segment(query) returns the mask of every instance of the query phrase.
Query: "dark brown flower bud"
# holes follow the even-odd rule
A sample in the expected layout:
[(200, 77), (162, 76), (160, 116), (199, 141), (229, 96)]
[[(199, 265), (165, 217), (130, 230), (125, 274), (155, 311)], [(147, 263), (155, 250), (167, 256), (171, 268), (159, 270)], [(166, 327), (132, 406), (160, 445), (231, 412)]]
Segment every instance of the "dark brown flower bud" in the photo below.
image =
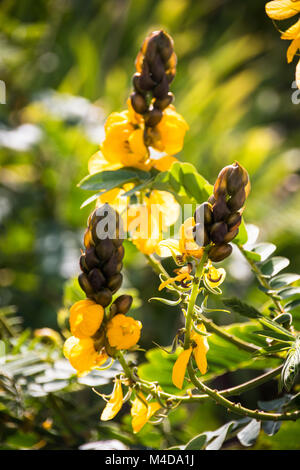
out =
[(112, 294), (111, 290), (107, 288), (104, 288), (100, 290), (95, 294), (93, 296), (93, 300), (94, 298), (95, 302), (101, 305), (105, 308), (106, 307), (111, 303), (112, 299)]
[(213, 222), (212, 211), (212, 206), (207, 201), (199, 206), (198, 206), (196, 210), (195, 209), (194, 218), (196, 223), (201, 222), (205, 224), (205, 226), (209, 226)]
[(118, 262), (121, 262), (123, 260), (125, 252), (124, 246), (122, 245), (118, 247), (117, 252), (117, 258)]
[(160, 83), (154, 88), (153, 92), (153, 96), (157, 98), (163, 98), (167, 95), (169, 90), (169, 86), (168, 81), (166, 75), (164, 75)]
[(170, 92), (169, 92), (166, 97), (164, 97), (160, 99), (156, 99), (153, 104), (154, 108), (159, 108), (157, 109), (163, 110), (172, 103), (174, 99), (174, 95)]
[(235, 163), (231, 172), (228, 174), (227, 179), (227, 191), (229, 195), (233, 195), (237, 193), (241, 187), (245, 187), (247, 185), (249, 178), (247, 171), (241, 166), (237, 163)]
[(85, 255), (82, 255), (80, 258), (79, 262), (80, 268), (83, 272), (87, 273), (89, 270), (89, 269), (86, 263), (85, 259)]
[(145, 60), (144, 62), (141, 74), (139, 80), (139, 85), (142, 89), (143, 90), (147, 91), (153, 89), (153, 88), (156, 84), (156, 83), (151, 77), (150, 73), (149, 66)]
[(150, 64), (149, 64), (152, 77), (155, 81), (157, 83), (161, 82), (162, 79), (165, 73), (165, 67), (163, 62), (159, 55), (156, 55), (152, 63)]
[(228, 243), (232, 241), (238, 234), (239, 230), (239, 228), (237, 228), (230, 230), (225, 236), (223, 241), (225, 242), (223, 243)]
[(107, 285), (108, 287), (112, 292), (113, 294), (120, 288), (122, 284), (123, 278), (122, 274), (118, 273), (109, 278)]
[(83, 273), (81, 273), (78, 277), (78, 281), (81, 288), (86, 294), (88, 296), (93, 295), (94, 293), (94, 291), (88, 278), (87, 274)]
[(88, 276), (90, 283), (94, 291), (96, 292), (103, 288), (106, 282), (105, 278), (100, 270), (96, 268), (95, 268), (91, 270)]
[(85, 258), (86, 264), (89, 270), (93, 269), (95, 267), (99, 266), (99, 260), (97, 256), (96, 255), (95, 247), (90, 247), (92, 248), (87, 249), (85, 253)]
[(211, 195), (208, 200), (208, 204), (209, 203), (213, 206), (216, 201), (215, 197), (213, 196), (215, 195)]
[(145, 122), (146, 126), (151, 127), (155, 127), (160, 121), (163, 115), (163, 114), (161, 110), (157, 108), (154, 108), (146, 114), (145, 115)]
[(145, 58), (149, 64), (152, 64), (154, 61), (157, 55), (157, 49), (156, 38), (154, 34), (147, 42), (145, 53)]
[(210, 241), (210, 239), (206, 229), (203, 223), (198, 223), (193, 227), (193, 231), (194, 241), (200, 246), (206, 246)]
[(168, 61), (172, 54), (174, 49), (174, 44), (172, 39), (166, 32), (162, 31), (160, 31), (156, 39), (157, 46), (161, 57), (165, 63)]
[(228, 226), (229, 230), (231, 230), (234, 228), (238, 228), (241, 223), (242, 217), (240, 213), (239, 212), (235, 212), (230, 215), (226, 221), (226, 222)]
[(145, 92), (145, 90), (143, 90), (140, 84), (140, 80), (141, 74), (139, 73), (135, 73), (133, 76), (132, 83), (133, 81), (133, 86), (136, 92), (141, 93), (139, 94), (144, 94)]
[(143, 95), (136, 92), (135, 92), (130, 95), (131, 100), (131, 103), (134, 110), (139, 114), (144, 114), (148, 110), (148, 106), (146, 101)]
[(217, 200), (220, 195), (226, 195), (227, 191), (227, 180), (228, 174), (232, 171), (233, 167), (232, 165), (228, 165), (221, 170), (218, 176), (214, 186), (214, 196)]
[(227, 204), (231, 212), (235, 212), (242, 208), (244, 204), (246, 199), (246, 195), (244, 187), (242, 187), (228, 200)]
[(103, 266), (102, 269), (102, 271), (105, 276), (105, 277), (109, 278), (111, 277), (118, 272), (117, 270), (119, 263), (117, 258), (117, 254), (115, 252), (110, 258)]
[(108, 238), (101, 240), (99, 240), (95, 248), (96, 252), (101, 264), (102, 264), (110, 258), (115, 251), (115, 246), (112, 240)]
[(111, 311), (116, 311), (113, 314), (119, 313), (126, 314), (129, 310), (132, 304), (133, 300), (132, 296), (124, 294), (124, 295), (119, 296), (113, 303), (111, 307)]
[(229, 244), (220, 244), (222, 245), (217, 245), (212, 247), (209, 251), (208, 255), (211, 261), (216, 262), (222, 261), (223, 260), (231, 254), (232, 250), (232, 246)]
[(227, 206), (225, 196), (222, 194), (217, 200), (213, 207), (213, 218), (215, 222), (223, 221), (230, 215), (230, 211)]
[(214, 224), (213, 225), (210, 232), (210, 237), (213, 242), (217, 244), (218, 244), (222, 243), (228, 231), (228, 228), (225, 222), (218, 222)]

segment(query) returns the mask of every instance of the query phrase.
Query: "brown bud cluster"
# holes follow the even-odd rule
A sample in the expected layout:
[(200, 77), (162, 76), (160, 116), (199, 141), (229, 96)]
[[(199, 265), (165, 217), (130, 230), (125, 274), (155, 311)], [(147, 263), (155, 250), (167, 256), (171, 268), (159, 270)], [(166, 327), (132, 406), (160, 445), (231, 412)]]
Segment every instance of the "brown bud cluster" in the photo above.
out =
[[(84, 291), (88, 297), (105, 308), (112, 302), (112, 297), (118, 290), (121, 286), (123, 279), (121, 272), (123, 266), (122, 262), (124, 255), (123, 239), (121, 237), (121, 220), (118, 213), (106, 203), (104, 206), (95, 210), (90, 216), (88, 220), (88, 226), (85, 232), (84, 239), (85, 250), (82, 254), (79, 261), (82, 272), (78, 278), (80, 286)], [(111, 308), (116, 309), (116, 304), (118, 309), (115, 313), (127, 313), (132, 303), (132, 296), (122, 295), (112, 304)]]
[(209, 251), (209, 258), (215, 262), (221, 261), (230, 255), (232, 251), (232, 247), (229, 243), (236, 237), (239, 231), (239, 225), (241, 224), (243, 207), (250, 190), (250, 185), (249, 176), (246, 170), (237, 162), (233, 163), (235, 164), (224, 167), (219, 174), (214, 186), (214, 190), (213, 194), (208, 201), (198, 206), (194, 214), (194, 218), (196, 222), (194, 229), (194, 238), (198, 245), (201, 238), (201, 246), (213, 244)]
[(173, 100), (174, 96), (169, 91), (169, 85), (175, 77), (177, 59), (174, 51), (172, 38), (165, 32), (161, 30), (153, 32), (145, 39), (136, 59), (136, 72), (133, 77), (133, 83), (134, 91), (131, 96), (131, 103), (134, 110), (139, 114), (143, 115), (146, 127), (155, 127), (160, 121), (163, 115), (163, 111)]

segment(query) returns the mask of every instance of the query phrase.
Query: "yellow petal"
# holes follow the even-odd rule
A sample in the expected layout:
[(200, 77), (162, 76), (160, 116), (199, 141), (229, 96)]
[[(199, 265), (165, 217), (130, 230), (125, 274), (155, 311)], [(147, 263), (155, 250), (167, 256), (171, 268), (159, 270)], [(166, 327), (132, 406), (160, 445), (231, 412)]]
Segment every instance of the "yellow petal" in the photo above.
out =
[(138, 395), (142, 398), (142, 400), (138, 397), (135, 398), (132, 404), (131, 412), (132, 418), (132, 426), (134, 433), (139, 432), (142, 428), (144, 426), (157, 410), (161, 408), (160, 404), (156, 402), (147, 403), (143, 394)]
[(300, 1), (284, 0), (278, 0), (276, 1), (272, 1), (268, 2), (265, 6), (266, 12), (269, 17), (275, 20), (281, 20), (289, 18), (297, 14), (300, 10)]
[(111, 397), (109, 401), (106, 405), (101, 415), (101, 420), (103, 421), (107, 421), (112, 419), (115, 417), (122, 407), (123, 401), (123, 395), (121, 381), (116, 379), (116, 383)]
[(209, 272), (205, 274), (205, 280), (208, 285), (213, 288), (217, 287), (222, 284), (225, 279), (226, 275), (226, 273), (225, 269), (221, 268), (218, 269), (213, 266), (210, 266), (208, 271)]
[(192, 352), (192, 348), (188, 348), (190, 349), (184, 350), (182, 351), (178, 357), (173, 367), (172, 376), (172, 381), (175, 386), (180, 389), (182, 389), (183, 384), (186, 370), (189, 359)]
[(137, 129), (132, 132), (131, 133), (128, 139), (131, 151), (136, 154), (143, 157), (147, 155), (147, 149), (144, 143), (144, 133), (142, 129)]
[[(209, 351), (209, 346), (206, 337), (196, 333), (197, 332), (193, 331), (191, 333), (191, 340), (192, 340), (196, 343), (196, 347), (194, 348), (193, 349), (193, 353), (198, 368), (203, 375), (206, 373), (207, 369), (207, 361), (206, 356), (208, 349)], [(201, 331), (206, 332), (206, 329), (203, 323), (197, 328)]]
[(299, 39), (294, 39), (291, 43), (288, 49), (287, 50), (287, 59), (288, 63), (292, 62), (293, 59), (296, 53), (300, 46), (300, 39), (298, 38)]
[(101, 151), (98, 151), (89, 159), (88, 166), (89, 173), (92, 174), (97, 173), (101, 171), (112, 171), (118, 169), (122, 167), (122, 163), (112, 163), (107, 161), (104, 157)]
[(289, 28), (283, 33), (282, 32), (281, 38), (285, 40), (291, 40), (299, 38), (300, 34), (300, 20), (299, 20)]
[(162, 172), (167, 171), (170, 169), (173, 163), (178, 161), (178, 159), (176, 157), (168, 155), (166, 155), (157, 159), (153, 159), (153, 167), (158, 170)]
[(176, 257), (181, 255), (181, 252), (179, 248), (179, 240), (167, 239), (168, 240), (163, 240), (159, 242), (156, 248), (156, 252), (158, 256), (163, 257), (167, 257), (172, 256)]

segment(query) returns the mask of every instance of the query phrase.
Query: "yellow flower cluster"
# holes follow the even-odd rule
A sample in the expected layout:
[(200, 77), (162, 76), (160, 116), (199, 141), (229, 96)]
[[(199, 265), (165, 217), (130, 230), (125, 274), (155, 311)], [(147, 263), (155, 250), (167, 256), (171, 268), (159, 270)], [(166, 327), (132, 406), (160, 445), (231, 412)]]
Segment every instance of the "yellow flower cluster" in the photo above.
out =
[(140, 337), (140, 332), (142, 324), (130, 317), (118, 313), (107, 321), (104, 317), (104, 311), (103, 307), (92, 300), (87, 299), (76, 302), (70, 310), (70, 327), (72, 336), (67, 339), (64, 345), (64, 354), (71, 364), (77, 371), (79, 375), (83, 375), (105, 363), (109, 357), (109, 355), (105, 347), (105, 338), (107, 338), (109, 347), (117, 350), (128, 349), (136, 345)]
[[(105, 124), (105, 137), (98, 152), (92, 156), (89, 162), (89, 169), (90, 173), (100, 172), (106, 170), (115, 170), (124, 167), (134, 167), (148, 172), (152, 168), (162, 171), (167, 171), (176, 159), (173, 155), (177, 153), (182, 149), (184, 137), (188, 128), (187, 124), (181, 115), (177, 113), (174, 106), (170, 105), (164, 110), (162, 120), (153, 128), (151, 128), (151, 132), (147, 137), (147, 145), (146, 147), (144, 135), (145, 127), (143, 118), (133, 110), (130, 100), (128, 100), (128, 110), (112, 113), (108, 118)], [(149, 147), (165, 154), (158, 158), (151, 158)]]
[[(274, 0), (267, 3), (265, 7), (267, 15), (274, 20), (283, 20), (288, 19), (300, 13), (300, 1), (294, 0)], [(282, 32), (281, 37), (284, 40), (288, 40), (292, 41), (287, 51), (287, 59), (288, 63), (292, 62), (295, 55), (300, 47), (300, 18), (293, 25), (289, 27), (286, 31)], [(296, 69), (296, 82), (299, 89), (300, 87), (300, 61), (299, 59)]]
[[(157, 401), (147, 402), (146, 398), (141, 393), (133, 400), (131, 410), (132, 422), (132, 426), (134, 433), (138, 433), (149, 420), (161, 407), (161, 406)], [(122, 407), (124, 398), (122, 388), (122, 383), (120, 379), (116, 379), (114, 388), (110, 398), (101, 414), (101, 421), (107, 421), (112, 419), (115, 417)]]

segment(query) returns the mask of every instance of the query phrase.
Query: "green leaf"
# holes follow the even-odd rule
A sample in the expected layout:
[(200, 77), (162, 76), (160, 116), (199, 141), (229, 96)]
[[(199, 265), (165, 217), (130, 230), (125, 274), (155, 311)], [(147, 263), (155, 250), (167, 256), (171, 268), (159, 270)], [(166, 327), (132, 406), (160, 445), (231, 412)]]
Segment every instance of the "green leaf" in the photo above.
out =
[(285, 304), (284, 308), (286, 311), (290, 311), (294, 309), (299, 306), (300, 306), (300, 299), (296, 299), (291, 301), (286, 304)]
[(269, 330), (262, 330), (258, 331), (255, 331), (254, 334), (256, 334), (260, 336), (276, 339), (276, 340), (286, 342), (284, 343), (289, 343), (292, 341), (287, 336), (281, 333)]
[(113, 171), (104, 171), (100, 172), (87, 176), (77, 185), (83, 189), (94, 191), (105, 190), (107, 191), (117, 187), (121, 187), (126, 183), (135, 181), (140, 182), (145, 181), (150, 178), (149, 173), (136, 169), (123, 168)]
[(247, 259), (257, 262), (261, 261), (261, 256), (259, 254), (252, 251), (246, 250), (244, 248), (243, 253)]
[(251, 251), (260, 255), (261, 259), (262, 262), (268, 259), (271, 254), (276, 250), (276, 245), (275, 245), (271, 243), (258, 243), (260, 244), (255, 244)]
[(290, 264), (290, 260), (284, 257), (274, 257), (264, 262), (261, 266), (260, 264), (260, 269), (262, 273), (265, 277), (272, 277), (279, 273), (279, 272)]
[(282, 290), (281, 289), (278, 293), (282, 299), (285, 299), (293, 296), (296, 295), (300, 294), (300, 287), (289, 287), (291, 288), (286, 288)]
[(180, 296), (179, 299), (175, 300), (171, 300), (163, 298), (153, 297), (148, 300), (149, 302), (154, 301), (158, 301), (164, 304), (171, 306), (175, 306), (179, 304), (182, 300)]
[(201, 175), (197, 171), (193, 165), (189, 163), (174, 162), (169, 171), (159, 173), (151, 184), (151, 188), (168, 191), (172, 193), (179, 202), (191, 203), (192, 202), (199, 204), (207, 200), (213, 192), (213, 186)]
[(284, 388), (288, 391), (290, 391), (300, 370), (300, 340), (298, 339), (295, 343), (293, 347), (290, 351), (287, 357), (282, 370), (281, 377), (281, 389)]
[(239, 300), (239, 299), (235, 297), (233, 298), (228, 298), (223, 300), (224, 304), (235, 312), (243, 316), (250, 318), (259, 318), (263, 315), (260, 312), (253, 307)]
[(280, 334), (280, 333), (288, 339), (286, 340), (294, 341), (295, 339), (295, 337), (287, 330), (276, 322), (268, 318), (263, 317), (258, 319), (261, 324), (267, 328)]
[(205, 446), (207, 437), (206, 438), (206, 433), (203, 433), (199, 435), (190, 440), (185, 447), (184, 450), (202, 450), (204, 447)]
[(238, 433), (237, 436), (239, 440), (242, 445), (248, 447), (253, 445), (256, 441), (260, 432), (261, 426), (261, 422), (254, 419), (252, 420), (251, 420), (249, 424)]
[(293, 273), (285, 273), (287, 274), (282, 274), (277, 276), (272, 279), (271, 278), (270, 284), (271, 288), (276, 289), (289, 285), (294, 282), (300, 279), (300, 275)]

